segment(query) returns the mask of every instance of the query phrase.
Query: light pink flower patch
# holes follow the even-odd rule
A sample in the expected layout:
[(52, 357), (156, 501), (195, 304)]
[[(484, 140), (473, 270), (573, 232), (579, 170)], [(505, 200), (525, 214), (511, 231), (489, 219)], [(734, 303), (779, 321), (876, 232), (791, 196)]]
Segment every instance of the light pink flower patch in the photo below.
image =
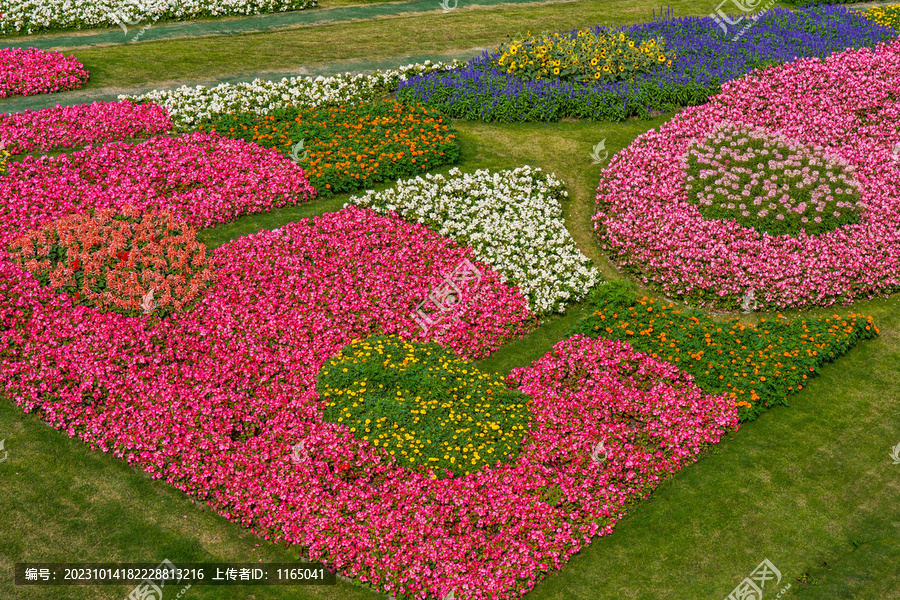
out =
[(60, 52), (46, 51), (35, 48), (22, 49), (14, 48), (2, 48), (0, 52), (0, 98), (18, 95), (31, 95), (73, 90), (82, 86), (88, 79), (89, 73), (73, 55), (66, 56)]
[[(741, 299), (752, 290), (763, 307), (776, 308), (834, 304), (890, 292), (900, 284), (900, 125), (900, 39), (887, 45), (838, 53), (825, 60), (803, 59), (730, 82), (706, 105), (688, 108), (658, 130), (644, 133), (611, 161), (601, 178), (595, 224), (604, 248), (620, 267), (661, 288), (667, 294), (706, 305), (739, 308)], [(852, 165), (860, 185), (859, 224), (848, 224), (819, 235), (773, 236), (731, 222), (706, 220), (687, 198), (685, 187), (685, 155), (690, 145), (705, 138), (724, 123), (745, 124), (791, 139)]]
[(171, 131), (173, 127), (167, 108), (150, 103), (137, 105), (129, 101), (117, 102), (99, 102), (65, 107), (58, 106), (37, 111), (29, 110), (20, 113), (0, 114), (0, 138), (6, 146), (6, 150), (15, 155), (40, 150), (47, 151), (59, 148), (68, 148), (146, 137)]

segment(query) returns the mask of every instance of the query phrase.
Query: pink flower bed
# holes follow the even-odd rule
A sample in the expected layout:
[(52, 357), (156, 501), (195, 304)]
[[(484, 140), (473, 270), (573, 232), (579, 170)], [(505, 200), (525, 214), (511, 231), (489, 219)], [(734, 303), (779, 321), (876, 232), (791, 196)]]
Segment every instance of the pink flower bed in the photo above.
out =
[(2, 48), (0, 52), (0, 97), (7, 97), (17, 95), (31, 95), (73, 90), (79, 88), (88, 80), (89, 74), (73, 55), (66, 56), (58, 52), (40, 50), (36, 48), (21, 49), (13, 48)]
[(48, 151), (60, 148), (66, 148), (146, 137), (171, 131), (174, 126), (166, 108), (150, 103), (137, 105), (129, 101), (117, 102), (101, 102), (65, 107), (61, 106), (35, 111), (30, 110), (11, 114), (0, 114), (0, 139), (11, 154), (21, 154), (39, 150)]
[[(738, 308), (742, 299), (751, 289), (764, 308), (801, 307), (845, 302), (894, 290), (900, 283), (900, 161), (895, 147), (900, 141), (900, 39), (887, 45), (843, 52), (825, 60), (803, 59), (728, 83), (707, 105), (688, 108), (658, 130), (643, 134), (613, 159), (604, 171), (598, 191), (598, 212), (594, 219), (603, 247), (620, 267), (661, 288), (667, 295), (681, 297), (705, 305)], [(861, 189), (858, 207), (861, 220), (818, 235), (772, 236), (730, 221), (707, 220), (688, 199), (685, 189), (686, 152), (693, 143), (699, 142), (725, 123), (749, 125), (798, 142), (853, 165)]]
[[(4, 257), (0, 261), (0, 376), (6, 395), (55, 427), (135, 465), (208, 503), (221, 514), (271, 539), (285, 541), (380, 591), (407, 598), (443, 597), (453, 589), (457, 598), (515, 598), (528, 591), (545, 572), (556, 569), (596, 535), (608, 534), (626, 509), (737, 424), (737, 411), (725, 397), (705, 395), (676, 367), (636, 352), (626, 343), (577, 336), (560, 343), (540, 361), (511, 373), (510, 382), (533, 398), (532, 430), (516, 460), (456, 478), (438, 479), (400, 467), (381, 450), (353, 437), (346, 426), (324, 422), (315, 380), (322, 364), (353, 340), (381, 333), (437, 340), (469, 359), (483, 356), (536, 325), (520, 290), (507, 286), (489, 265), (475, 263), (482, 276), (477, 290), (457, 306), (458, 313), (425, 334), (415, 322), (410, 309), (472, 252), (419, 225), (351, 205), (341, 211), (239, 239), (213, 252), (214, 283), (191, 310), (168, 318), (123, 315), (72, 304)], [(158, 138), (137, 146), (111, 145), (64, 157), (16, 163), (0, 196), (0, 241), (5, 243), (70, 211), (143, 203), (144, 208), (166, 210), (191, 223), (207, 225), (277, 204), (305, 182), (299, 167), (245, 143), (200, 135), (189, 138)], [(172, 154), (168, 164), (159, 162), (164, 147)]]
[(309, 184), (302, 169), (273, 149), (263, 149), (251, 143), (206, 133), (195, 133), (176, 137), (156, 137), (138, 144), (114, 143), (55, 157), (27, 157), (23, 162), (10, 164), (8, 176), (0, 178), (0, 197), (5, 205), (0, 215), (0, 236), (8, 235), (10, 231), (32, 229), (71, 213), (91, 208), (100, 209), (130, 205), (138, 209), (171, 208), (185, 221), (198, 228), (228, 221), (240, 215), (265, 211), (310, 200), (317, 193)]

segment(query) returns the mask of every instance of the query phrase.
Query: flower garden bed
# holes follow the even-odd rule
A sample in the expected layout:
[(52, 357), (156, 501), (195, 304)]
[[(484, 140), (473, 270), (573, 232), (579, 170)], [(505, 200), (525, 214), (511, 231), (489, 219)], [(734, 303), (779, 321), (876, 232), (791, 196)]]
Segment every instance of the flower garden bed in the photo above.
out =
[[(456, 162), (459, 153), (454, 134), (438, 111), (418, 106), (400, 104), (391, 100), (380, 100), (362, 104), (301, 109), (279, 109), (262, 116), (251, 114), (230, 114), (199, 128), (230, 137), (242, 139), (266, 148), (276, 148), (299, 159), (311, 184), (323, 195), (355, 190), (377, 183), (417, 174), (429, 169)], [(302, 143), (302, 153), (296, 146)]]
[(317, 0), (243, 0), (236, 2), (225, 0), (157, 0), (150, 6), (140, 3), (123, 3), (112, 0), (93, 0), (89, 2), (60, 2), (53, 0), (31, 0), (25, 3), (18, 0), (0, 0), (0, 12), (4, 17), (0, 22), (0, 34), (12, 34), (17, 33), (30, 34), (49, 30), (90, 28), (95, 27), (114, 27), (124, 23), (134, 25), (161, 20), (178, 21), (195, 19), (199, 17), (232, 16), (299, 10), (317, 6)]
[(726, 395), (738, 408), (741, 421), (753, 420), (770, 406), (787, 405), (788, 396), (802, 389), (808, 379), (814, 376), (822, 366), (849, 351), (858, 341), (874, 337), (879, 332), (871, 318), (855, 314), (788, 321), (780, 315), (773, 319), (762, 318), (756, 325), (745, 325), (737, 318), (720, 323), (700, 311), (676, 309), (673, 304), (611, 291), (601, 287), (590, 302), (592, 313), (573, 328), (571, 333), (626, 341), (635, 349), (670, 363), (692, 376), (695, 383), (707, 393)]
[(393, 211), (410, 222), (422, 223), (443, 235), (473, 247), (474, 257), (490, 264), (504, 275), (505, 280), (517, 286), (529, 300), (529, 307), (538, 315), (564, 311), (568, 304), (580, 300), (599, 280), (599, 275), (589, 259), (579, 251), (565, 226), (560, 202), (568, 196), (563, 184), (554, 177), (527, 166), (517, 169), (492, 173), (486, 170), (464, 175), (457, 169), (451, 170), (448, 176), (428, 175), (398, 182), (395, 187), (379, 192), (369, 191), (364, 195), (351, 198), (349, 202), (381, 212)]
[(0, 114), (0, 138), (5, 142), (7, 150), (13, 155), (27, 153), (39, 150), (46, 152), (64, 148), (71, 148), (92, 144), (100, 144), (134, 138), (142, 138), (169, 132), (174, 126), (165, 108), (151, 103), (137, 105), (129, 101), (117, 102), (95, 102), (89, 105), (61, 106), (34, 111), (30, 110), (20, 113)]
[(250, 82), (233, 84), (224, 83), (211, 88), (182, 86), (174, 90), (156, 90), (140, 95), (120, 95), (118, 100), (130, 100), (141, 103), (150, 102), (165, 106), (179, 129), (192, 130), (198, 125), (211, 122), (229, 113), (244, 113), (260, 115), (279, 109), (348, 105), (370, 101), (394, 91), (399, 84), (413, 76), (455, 68), (461, 64), (457, 61), (446, 63), (425, 62), (364, 74), (343, 73), (330, 77), (300, 77), (284, 78), (278, 81), (256, 79)]
[[(23, 49), (11, 48), (1, 48), (0, 53), (0, 98), (21, 95), (32, 95), (73, 90), (79, 88), (88, 80), (89, 74), (73, 55), (67, 56), (61, 53), (41, 50), (34, 48)], [(0, 14), (6, 15), (7, 11), (2, 6), (2, 1), (0, 1)], [(0, 29), (8, 21), (0, 18)]]
[(0, 217), (0, 226), (4, 233), (35, 228), (73, 212), (91, 209), (119, 208), (128, 205), (141, 210), (178, 207), (182, 220), (195, 227), (203, 227), (229, 220), (241, 214), (266, 211), (274, 208), (307, 201), (315, 197), (315, 191), (306, 180), (301, 169), (275, 152), (238, 140), (233, 140), (210, 134), (197, 133), (173, 138), (156, 137), (138, 144), (114, 143), (56, 157), (28, 157), (22, 162), (8, 165), (10, 172), (0, 179), (0, 195), (5, 205)]
[(672, 18), (623, 28), (622, 32), (639, 42), (659, 38), (665, 41), (665, 49), (678, 55), (670, 68), (665, 62), (646, 73), (635, 72), (632, 80), (618, 81), (602, 79), (594, 85), (579, 85), (558, 80), (529, 81), (497, 69), (496, 63), (503, 54), (502, 49), (471, 60), (466, 66), (444, 73), (431, 73), (412, 78), (400, 85), (399, 98), (441, 108), (451, 117), (476, 120), (510, 122), (533, 121), (554, 121), (565, 117), (618, 121), (633, 116), (648, 116), (653, 112), (702, 103), (718, 92), (722, 84), (773, 62), (787, 62), (799, 57), (823, 57), (850, 47), (871, 46), (894, 37), (895, 32), (843, 7), (819, 6), (791, 11), (776, 9), (761, 14), (747, 34), (735, 41), (724, 35), (711, 17)]
[[(900, 231), (897, 227), (900, 204), (900, 168), (894, 148), (899, 143), (896, 88), (900, 85), (900, 40), (887, 45), (843, 52), (824, 60), (804, 59), (731, 82), (706, 105), (687, 109), (657, 130), (642, 135), (613, 159), (604, 171), (598, 191), (595, 225), (603, 246), (619, 266), (670, 295), (706, 306), (737, 308), (744, 296), (753, 292), (763, 308), (797, 307), (843, 303), (892, 291), (900, 285)], [(826, 164), (846, 164), (859, 190), (855, 208), (859, 223), (850, 222), (819, 233), (787, 232), (777, 235), (740, 223), (734, 214), (708, 219), (688, 192), (689, 149), (698, 143), (705, 143), (723, 127), (751, 127), (787, 141)], [(776, 181), (785, 195), (808, 194), (815, 179), (808, 170), (798, 181)], [(832, 198), (830, 186), (847, 187), (834, 170), (823, 188), (826, 200)], [(797, 217), (820, 215), (806, 203), (793, 205)], [(761, 183), (765, 167), (761, 161), (752, 171)], [(715, 179), (722, 166), (707, 169)], [(741, 188), (735, 181), (731, 190), (737, 195)], [(780, 151), (772, 144), (773, 160)], [(786, 159), (800, 160), (796, 152)]]

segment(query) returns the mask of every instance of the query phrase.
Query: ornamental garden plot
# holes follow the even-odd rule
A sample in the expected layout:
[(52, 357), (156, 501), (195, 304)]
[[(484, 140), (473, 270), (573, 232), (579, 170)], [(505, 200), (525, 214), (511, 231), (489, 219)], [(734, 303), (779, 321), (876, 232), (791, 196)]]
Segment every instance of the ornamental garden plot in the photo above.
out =
[[(263, 116), (252, 114), (228, 114), (207, 125), (200, 125), (197, 129), (252, 142), (259, 146), (278, 149), (287, 154), (292, 154), (304, 170), (312, 185), (323, 195), (355, 190), (365, 186), (423, 172), (431, 168), (456, 162), (459, 152), (455, 137), (445, 119), (438, 111), (413, 104), (405, 105), (386, 99), (349, 106), (333, 106), (304, 109), (279, 109)], [(302, 150), (303, 159), (296, 154)]]
[[(435, 230), (448, 228), (465, 238), (456, 207), (426, 226), (356, 206), (236, 240), (209, 253), (192, 238), (193, 229), (314, 197), (303, 170), (276, 150), (207, 132), (130, 143), (114, 142), (65, 155), (13, 163), (3, 181), (2, 241), (12, 252), (0, 264), (3, 297), (0, 378), (12, 398), (56, 427), (136, 465), (209, 503), (217, 511), (272, 539), (293, 543), (352, 577), (398, 596), (445, 595), (453, 589), (462, 597), (517, 597), (596, 535), (607, 533), (626, 508), (737, 424), (737, 411), (726, 398), (705, 395), (672, 367), (605, 340), (574, 339), (558, 346), (547, 369), (565, 373), (556, 361), (572, 363), (573, 373), (550, 387), (541, 365), (524, 369), (508, 383), (459, 361), (482, 357), (538, 325), (525, 294), (466, 246), (442, 237)], [(555, 256), (584, 266), (587, 283), (597, 277), (557, 225), (561, 187), (552, 177), (529, 169), (401, 182), (395, 192), (371, 200), (403, 199), (413, 186), (453, 192), (463, 208), (486, 196), (477, 223), (491, 224), (504, 201), (545, 222), (521, 251), (521, 265), (498, 259), (515, 278), (552, 240)], [(473, 261), (482, 276), (448, 320), (425, 332), (413, 321), (409, 306), (429, 293), (462, 260)], [(509, 237), (501, 230), (476, 241), (482, 256), (501, 256)], [(342, 382), (343, 368), (372, 375)], [(584, 420), (608, 424), (583, 430)], [(593, 390), (589, 404), (577, 389)]]
[(659, 129), (642, 134), (604, 169), (598, 191), (595, 227), (602, 246), (621, 268), (672, 296), (700, 305), (735, 309), (751, 293), (763, 308), (826, 306), (894, 291), (900, 282), (898, 213), (900, 198), (900, 168), (894, 147), (899, 143), (896, 90), (900, 82), (900, 41), (894, 43), (840, 53), (823, 60), (803, 59), (728, 83), (707, 105), (687, 109)]
[(372, 100), (394, 91), (399, 83), (413, 76), (455, 68), (461, 64), (457, 60), (447, 64), (427, 61), (420, 64), (414, 64), (362, 74), (343, 73), (330, 77), (295, 77), (272, 81), (258, 79), (242, 83), (225, 83), (209, 88), (202, 86), (183, 86), (174, 90), (157, 90), (134, 96), (120, 95), (118, 100), (131, 100), (137, 103), (155, 103), (166, 107), (178, 130), (188, 131), (201, 124), (207, 123), (230, 113), (264, 115), (273, 110), (297, 107), (307, 108), (356, 104)]
[(37, 151), (49, 152), (67, 148), (75, 148), (91, 144), (98, 144), (144, 138), (170, 132), (173, 128), (172, 120), (164, 107), (150, 103), (137, 105), (129, 101), (119, 102), (95, 102), (89, 105), (61, 106), (34, 111), (28, 110), (20, 113), (0, 114), (0, 139), (5, 141), (7, 151), (11, 154), (22, 154)]
[(879, 332), (871, 317), (854, 314), (789, 321), (780, 315), (775, 318), (762, 318), (757, 324), (745, 325), (737, 318), (722, 323), (699, 311), (678, 309), (672, 304), (634, 295), (611, 285), (598, 287), (589, 302), (593, 313), (574, 326), (571, 333), (628, 342), (634, 349), (668, 362), (693, 376), (693, 380), (707, 393), (724, 395), (732, 400), (738, 409), (741, 421), (754, 419), (768, 407), (786, 404), (790, 395), (802, 389), (824, 364), (841, 356), (860, 341), (874, 337)]
[[(66, 56), (62, 53), (45, 51), (34, 48), (23, 49), (11, 48), (1, 48), (0, 53), (0, 98), (21, 95), (32, 95), (72, 90), (80, 87), (88, 80), (89, 74), (73, 55)], [(6, 19), (1, 19), (0, 28), (6, 23)], [(7, 12), (0, 8), (0, 14)]]

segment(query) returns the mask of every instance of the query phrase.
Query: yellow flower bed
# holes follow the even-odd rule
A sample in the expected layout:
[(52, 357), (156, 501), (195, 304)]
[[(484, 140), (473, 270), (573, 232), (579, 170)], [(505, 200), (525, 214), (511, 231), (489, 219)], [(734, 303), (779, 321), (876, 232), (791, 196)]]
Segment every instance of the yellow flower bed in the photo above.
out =
[(875, 7), (871, 8), (865, 11), (858, 11), (868, 19), (878, 24), (900, 30), (900, 5), (889, 5), (891, 6)]
[(7, 150), (0, 149), (0, 175), (4, 175), (7, 170), (7, 164), (10, 154)]
[(498, 47), (495, 63), (500, 70), (529, 80), (544, 79), (556, 79), (571, 80), (584, 83), (606, 79), (631, 79), (637, 73), (647, 71), (658, 65), (671, 66), (677, 54), (665, 52), (665, 41), (661, 39), (651, 39), (638, 43), (623, 32), (581, 30), (576, 33), (545, 33), (535, 36), (528, 35), (523, 39), (518, 39)]
[(520, 392), (510, 390), (501, 376), (483, 373), (462, 361), (450, 350), (433, 343), (406, 342), (396, 336), (380, 336), (348, 344), (340, 354), (324, 364), (319, 376), (318, 391), (324, 403), (324, 420), (346, 426), (356, 437), (384, 450), (402, 465), (412, 469), (446, 469), (455, 474), (465, 474), (510, 458), (518, 453), (530, 419), (530, 398)]

